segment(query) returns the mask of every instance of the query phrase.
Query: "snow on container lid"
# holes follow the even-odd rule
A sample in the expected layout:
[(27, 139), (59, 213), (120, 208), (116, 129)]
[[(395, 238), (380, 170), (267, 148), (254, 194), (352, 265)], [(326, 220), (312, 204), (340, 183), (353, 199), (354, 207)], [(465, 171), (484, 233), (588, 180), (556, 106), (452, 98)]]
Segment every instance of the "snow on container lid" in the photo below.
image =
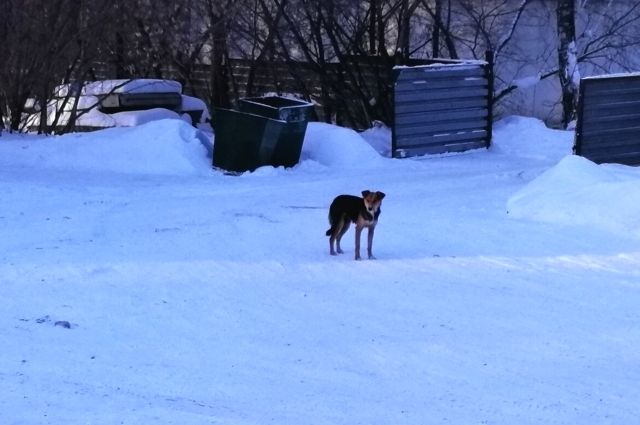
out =
[[(114, 80), (104, 80), (87, 82), (83, 85), (81, 94), (99, 96), (114, 93), (173, 93), (182, 94), (182, 85), (177, 81), (161, 79), (116, 79)], [(55, 95), (61, 97), (70, 95), (75, 95), (77, 91), (77, 84), (71, 83), (58, 86), (53, 90)]]

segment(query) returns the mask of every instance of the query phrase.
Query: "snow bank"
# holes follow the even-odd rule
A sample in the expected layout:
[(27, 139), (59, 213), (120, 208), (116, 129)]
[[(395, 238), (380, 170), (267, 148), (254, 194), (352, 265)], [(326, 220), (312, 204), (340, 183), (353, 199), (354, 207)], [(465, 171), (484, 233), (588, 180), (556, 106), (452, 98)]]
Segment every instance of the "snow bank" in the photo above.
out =
[(517, 116), (509, 116), (494, 124), (493, 129), (492, 149), (503, 154), (525, 158), (544, 160), (553, 159), (559, 160), (566, 155), (572, 152), (574, 133), (569, 131), (549, 129), (540, 119)]
[(384, 160), (366, 140), (353, 130), (319, 122), (310, 122), (305, 135), (301, 156), (301, 161), (312, 160), (328, 167), (343, 169), (366, 168), (383, 164)]
[(111, 128), (88, 133), (78, 133), (52, 137), (26, 138), (19, 139), (23, 149), (17, 150), (10, 144), (0, 146), (0, 165), (16, 167), (28, 167), (71, 170), (79, 170), (135, 174), (188, 175), (200, 175), (210, 172), (211, 166), (205, 145), (208, 141), (203, 133), (179, 119), (166, 119), (132, 127)]
[(391, 145), (392, 135), (392, 129), (379, 122), (375, 122), (372, 128), (366, 130), (359, 134), (382, 156), (387, 157), (391, 157), (392, 143)]
[[(51, 137), (16, 138), (13, 143), (23, 143), (22, 149), (18, 150), (9, 146), (0, 146), (0, 164), (15, 167), (31, 167), (66, 170), (85, 170), (131, 174), (190, 175), (209, 174), (211, 169), (212, 136), (194, 128), (185, 122), (175, 113), (161, 108), (134, 114), (125, 112), (108, 115), (109, 119), (118, 121), (118, 125), (131, 127), (115, 127), (88, 133), (77, 133)], [(312, 122), (308, 126), (304, 141), (300, 162), (308, 161), (302, 169), (318, 164), (335, 169), (360, 169), (382, 164), (384, 160), (369, 143), (353, 130), (327, 124)], [(260, 172), (268, 174), (273, 167), (262, 167)], [(160, 119), (164, 117), (177, 119)]]
[(591, 226), (623, 235), (629, 235), (640, 238), (640, 170), (626, 166), (610, 164), (598, 165), (580, 156), (569, 155), (565, 157), (554, 167), (548, 170), (524, 187), (508, 200), (507, 207), (509, 214), (513, 217), (558, 224)]

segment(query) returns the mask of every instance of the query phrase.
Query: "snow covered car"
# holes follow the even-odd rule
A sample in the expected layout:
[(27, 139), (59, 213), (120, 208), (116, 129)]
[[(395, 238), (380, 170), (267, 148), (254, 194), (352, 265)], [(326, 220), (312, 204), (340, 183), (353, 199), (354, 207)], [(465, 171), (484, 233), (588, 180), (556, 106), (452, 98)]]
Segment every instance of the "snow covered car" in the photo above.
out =
[[(134, 126), (156, 120), (169, 118), (182, 119), (197, 127), (209, 125), (210, 115), (205, 102), (198, 98), (182, 94), (182, 85), (177, 81), (160, 79), (122, 79), (88, 82), (80, 87), (74, 84), (66, 84), (55, 87), (53, 98), (48, 103), (46, 116), (48, 125), (57, 128), (65, 128), (75, 109), (76, 120), (74, 128), (80, 130), (89, 130), (113, 127)], [(34, 100), (30, 99), (26, 106), (25, 126), (29, 129), (39, 128), (42, 114)]]

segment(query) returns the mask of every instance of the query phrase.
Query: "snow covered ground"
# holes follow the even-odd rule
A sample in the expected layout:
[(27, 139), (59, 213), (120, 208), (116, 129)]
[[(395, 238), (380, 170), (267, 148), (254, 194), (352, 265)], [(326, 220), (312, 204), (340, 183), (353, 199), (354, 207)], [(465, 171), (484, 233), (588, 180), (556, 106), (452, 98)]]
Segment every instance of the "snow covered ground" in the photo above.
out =
[[(0, 424), (520, 424), (634, 424), (640, 415), (640, 171), (632, 167), (596, 164), (570, 155), (573, 133), (548, 129), (538, 121), (514, 116), (496, 124), (492, 148), (463, 154), (399, 160), (382, 157), (371, 146), (388, 151), (388, 130), (376, 128), (361, 136), (345, 128), (310, 123), (300, 164), (292, 169), (265, 168), (230, 177), (210, 168), (210, 140), (180, 120), (157, 121), (142, 126), (55, 137), (1, 135), (0, 143)], [(365, 188), (386, 192), (374, 243), (375, 261), (353, 261), (353, 229), (344, 237), (344, 256), (328, 256), (327, 208), (335, 194), (358, 194)]]

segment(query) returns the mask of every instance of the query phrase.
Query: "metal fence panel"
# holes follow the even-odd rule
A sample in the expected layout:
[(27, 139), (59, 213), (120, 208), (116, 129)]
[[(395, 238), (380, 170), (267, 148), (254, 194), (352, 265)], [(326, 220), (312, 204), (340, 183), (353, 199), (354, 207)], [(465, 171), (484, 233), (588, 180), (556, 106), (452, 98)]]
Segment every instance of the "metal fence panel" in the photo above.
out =
[(488, 147), (491, 139), (493, 74), (491, 56), (487, 55), (487, 62), (449, 61), (445, 64), (433, 64), (424, 66), (396, 68), (394, 86), (394, 119), (392, 145), (393, 157), (401, 157), (462, 151)]
[(640, 164), (640, 74), (630, 74), (581, 78), (578, 107), (578, 115), (576, 129), (574, 149), (575, 153), (597, 163), (619, 163), (631, 165)]

